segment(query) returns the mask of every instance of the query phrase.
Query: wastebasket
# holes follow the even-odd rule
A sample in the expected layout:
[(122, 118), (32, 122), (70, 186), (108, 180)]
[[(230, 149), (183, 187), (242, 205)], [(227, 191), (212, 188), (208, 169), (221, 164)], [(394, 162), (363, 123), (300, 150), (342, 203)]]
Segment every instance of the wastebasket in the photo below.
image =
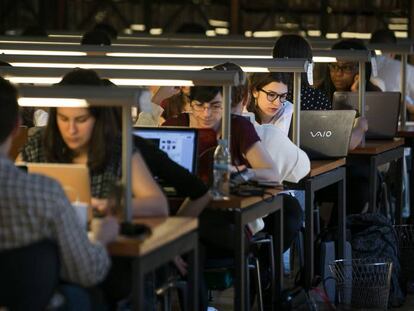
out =
[(392, 262), (376, 258), (368, 258), (366, 259), (354, 259), (350, 260), (346, 259), (336, 260), (330, 263), (329, 267), (336, 281), (337, 287), (337, 300), (340, 310), (359, 310), (363, 309), (378, 310), (387, 310), (390, 286), (392, 266)]

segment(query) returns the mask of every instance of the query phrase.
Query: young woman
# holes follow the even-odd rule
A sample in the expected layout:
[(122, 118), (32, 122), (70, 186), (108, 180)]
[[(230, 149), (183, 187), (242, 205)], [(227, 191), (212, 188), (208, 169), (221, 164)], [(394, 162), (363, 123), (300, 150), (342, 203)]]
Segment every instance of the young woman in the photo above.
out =
[[(106, 210), (108, 202), (107, 198), (113, 186), (121, 177), (121, 138), (112, 108), (95, 107), (87, 108), (72, 108), (60, 107), (50, 109), (48, 121), (46, 128), (40, 130), (29, 139), (21, 154), (21, 160), (29, 162), (41, 162), (74, 163), (85, 164), (89, 166), (92, 192), (92, 205), (96, 208)], [(167, 200), (153, 179), (140, 154), (135, 150), (132, 157), (132, 189), (134, 197), (133, 204), (133, 216), (168, 216)], [(62, 85), (102, 85), (101, 80), (93, 70), (75, 69), (64, 77), (60, 83)]]
[(293, 105), (287, 100), (288, 96), (288, 88), (289, 76), (284, 73), (276, 73), (254, 73), (249, 76), (249, 86), (250, 100), (247, 105), (247, 110), (254, 113), (256, 121), (260, 124), (272, 124), (276, 126), (288, 136), (293, 110)]
[[(358, 66), (358, 62), (346, 61), (337, 61), (339, 62), (328, 64), (329, 72), (326, 76), (326, 80), (322, 84), (321, 89), (326, 93), (331, 100), (335, 91), (351, 91), (355, 92), (358, 91), (358, 83), (359, 79)], [(333, 50), (366, 50), (366, 48), (361, 41), (355, 39), (343, 40), (331, 46)], [(366, 74), (364, 78), (366, 82), (366, 91), (381, 91), (381, 89), (370, 81), (371, 73), (371, 64), (366, 62)]]
[[(312, 62), (312, 51), (310, 46), (306, 39), (301, 36), (293, 34), (283, 35), (277, 39), (273, 48), (273, 58), (305, 58)], [(306, 73), (303, 73), (301, 79), (301, 110), (328, 110), (332, 109), (332, 105), (326, 95), (321, 91), (312, 87), (309, 83), (308, 78)], [(288, 89), (289, 91), (288, 100), (292, 101), (291, 91), (293, 90), (293, 78), (291, 74), (288, 83)]]

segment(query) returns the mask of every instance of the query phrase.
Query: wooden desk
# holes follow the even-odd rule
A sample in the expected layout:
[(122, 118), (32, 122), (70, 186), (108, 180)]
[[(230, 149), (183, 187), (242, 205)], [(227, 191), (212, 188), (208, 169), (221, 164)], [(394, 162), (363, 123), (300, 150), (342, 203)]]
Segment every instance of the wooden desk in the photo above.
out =
[(266, 189), (266, 192), (271, 194), (265, 195), (264, 198), (258, 196), (248, 197), (243, 197), (231, 196), (229, 200), (213, 201), (208, 208), (215, 211), (228, 213), (232, 213), (236, 230), (235, 251), (235, 283), (234, 310), (241, 311), (250, 310), (249, 297), (249, 289), (247, 288), (248, 276), (246, 272), (245, 243), (245, 226), (250, 222), (262, 217), (274, 217), (274, 223), (279, 224), (273, 234), (274, 251), (275, 257), (276, 275), (272, 276), (272, 293), (276, 293), (273, 298), (274, 300), (272, 306), (276, 305), (276, 297), (280, 297), (280, 294), (283, 288), (283, 197), (277, 195), (282, 189)]
[(410, 218), (413, 219), (414, 215), (414, 126), (405, 126), (404, 128), (400, 128), (397, 134), (398, 137), (400, 137), (404, 138), (405, 143), (405, 147), (407, 147), (411, 149), (411, 154), (410, 158), (411, 160), (409, 173), (410, 187)]
[(402, 205), (402, 194), (403, 172), (403, 162), (402, 162), (404, 155), (404, 139), (396, 138), (393, 140), (371, 140), (366, 142), (364, 147), (359, 147), (354, 150), (349, 152), (347, 159), (347, 166), (369, 166), (370, 173), (369, 174), (369, 211), (375, 211), (377, 204), (377, 196), (378, 178), (377, 171), (379, 166), (396, 160), (397, 166), (397, 193), (399, 194), (396, 199), (395, 222), (399, 225), (402, 221), (401, 211)]
[(136, 221), (136, 223), (142, 223), (147, 225), (152, 229), (152, 234), (147, 238), (142, 241), (136, 238), (121, 236), (114, 242), (108, 245), (108, 251), (111, 256), (124, 256), (133, 258), (133, 268), (132, 301), (134, 310), (144, 310), (144, 279), (146, 274), (171, 261), (177, 256), (187, 253), (189, 269), (188, 278), (188, 293), (187, 310), (198, 310), (198, 236), (197, 232), (198, 224), (198, 220), (194, 218), (176, 217), (169, 217), (167, 218), (143, 218)]
[(345, 237), (346, 225), (345, 221), (346, 213), (346, 202), (345, 198), (346, 188), (346, 170), (344, 166), (346, 162), (345, 158), (330, 160), (321, 160), (311, 161), (311, 170), (309, 174), (298, 183), (286, 183), (289, 188), (301, 190), (305, 190), (305, 279), (305, 288), (310, 289), (312, 281), (314, 277), (314, 217), (313, 215), (315, 207), (314, 206), (315, 192), (333, 184), (337, 184), (338, 198), (338, 245), (337, 258), (343, 258), (345, 253)]

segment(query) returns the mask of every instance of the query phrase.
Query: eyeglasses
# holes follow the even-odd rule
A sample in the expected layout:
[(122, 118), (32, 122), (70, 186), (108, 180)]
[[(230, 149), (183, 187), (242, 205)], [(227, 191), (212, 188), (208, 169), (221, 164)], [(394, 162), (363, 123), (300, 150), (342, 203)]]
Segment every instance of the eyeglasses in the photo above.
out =
[(210, 110), (214, 113), (218, 113), (221, 112), (222, 108), (223, 108), (221, 104), (217, 103), (211, 104), (205, 103), (201, 103), (197, 101), (193, 101), (191, 105), (194, 110), (194, 111), (201, 112), (205, 111), (206, 110)]
[(277, 99), (279, 98), (280, 103), (284, 103), (287, 99), (288, 94), (287, 92), (285, 93), (280, 94), (272, 91), (266, 91), (262, 89), (259, 90), (261, 91), (267, 95), (267, 99), (269, 102), (273, 102)]
[(341, 71), (344, 73), (350, 74), (355, 72), (356, 68), (356, 65), (352, 64), (346, 64), (341, 66), (337, 64), (329, 64), (329, 69), (332, 71), (338, 72)]

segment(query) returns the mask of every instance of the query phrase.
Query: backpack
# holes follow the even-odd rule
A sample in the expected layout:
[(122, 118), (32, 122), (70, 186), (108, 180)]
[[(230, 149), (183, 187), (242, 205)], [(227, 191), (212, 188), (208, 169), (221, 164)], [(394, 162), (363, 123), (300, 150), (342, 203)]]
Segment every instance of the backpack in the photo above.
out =
[(393, 265), (389, 298), (389, 305), (394, 307), (402, 305), (405, 299), (399, 283), (399, 277), (401, 269), (399, 258), (400, 258), (397, 234), (390, 221), (382, 215), (377, 213), (367, 213), (363, 214), (358, 214), (347, 216), (347, 227), (351, 232), (352, 258), (378, 258), (391, 260)]

